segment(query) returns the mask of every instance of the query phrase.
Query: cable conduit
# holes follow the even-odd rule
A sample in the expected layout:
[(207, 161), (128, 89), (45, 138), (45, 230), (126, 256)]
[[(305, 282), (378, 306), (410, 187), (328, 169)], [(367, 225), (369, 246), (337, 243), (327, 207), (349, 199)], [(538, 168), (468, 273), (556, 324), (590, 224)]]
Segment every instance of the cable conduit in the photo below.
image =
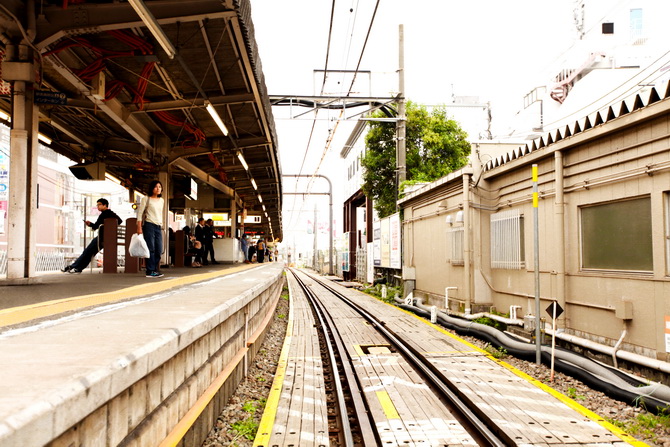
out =
[[(555, 352), (555, 363), (558, 370), (578, 378), (593, 388), (600, 390), (614, 398), (636, 406), (642, 406), (655, 413), (670, 409), (670, 387), (657, 383), (649, 383), (608, 366), (565, 349), (557, 348)], [(530, 359), (535, 357), (535, 344), (520, 341), (493, 327), (450, 316), (438, 310), (438, 323), (461, 334), (475, 336), (499, 348), (503, 348), (510, 354), (523, 359)], [(430, 318), (430, 307), (422, 304), (421, 299), (415, 299), (415, 305), (408, 305), (396, 299), (397, 306), (426, 318)], [(615, 354), (622, 359), (641, 364), (627, 357), (642, 357), (648, 360), (654, 360), (625, 351), (619, 351)], [(551, 347), (542, 345), (542, 358), (544, 362), (549, 363)], [(612, 355), (613, 348), (599, 345), (609, 351), (596, 349), (598, 344), (590, 342), (588, 348)], [(567, 334), (557, 333), (556, 337), (583, 346), (583, 344), (574, 342), (578, 337), (571, 336), (564, 338)], [(589, 340), (580, 339), (585, 343)]]

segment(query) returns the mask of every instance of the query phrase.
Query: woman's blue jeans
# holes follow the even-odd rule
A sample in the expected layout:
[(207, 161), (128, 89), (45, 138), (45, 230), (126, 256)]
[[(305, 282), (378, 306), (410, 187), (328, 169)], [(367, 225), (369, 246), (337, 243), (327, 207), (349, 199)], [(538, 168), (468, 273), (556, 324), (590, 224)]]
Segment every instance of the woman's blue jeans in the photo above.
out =
[(163, 242), (161, 226), (148, 222), (143, 222), (143, 233), (145, 241), (146, 242), (151, 256), (146, 261), (146, 268), (147, 274), (158, 270), (163, 249)]

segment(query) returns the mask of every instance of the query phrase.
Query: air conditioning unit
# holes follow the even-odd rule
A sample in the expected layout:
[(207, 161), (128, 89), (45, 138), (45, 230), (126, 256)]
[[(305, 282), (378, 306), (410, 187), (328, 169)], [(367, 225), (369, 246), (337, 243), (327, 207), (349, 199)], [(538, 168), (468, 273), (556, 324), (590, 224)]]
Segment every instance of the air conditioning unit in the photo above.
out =
[(96, 162), (92, 163), (84, 164), (79, 164), (71, 166), (69, 168), (75, 177), (80, 180), (94, 180), (98, 181), (105, 180), (106, 166), (104, 162)]

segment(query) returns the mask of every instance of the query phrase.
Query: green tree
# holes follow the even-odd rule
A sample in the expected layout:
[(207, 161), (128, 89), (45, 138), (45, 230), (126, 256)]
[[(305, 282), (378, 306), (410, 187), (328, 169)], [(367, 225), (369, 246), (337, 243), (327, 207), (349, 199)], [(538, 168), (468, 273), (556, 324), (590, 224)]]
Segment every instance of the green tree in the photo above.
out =
[[(465, 166), (471, 148), (467, 140), (467, 133), (463, 131), (457, 122), (448, 118), (445, 107), (438, 107), (429, 112), (426, 107), (409, 101), (406, 108), (406, 163), (407, 181), (412, 182), (431, 182)], [(366, 153), (361, 162), (364, 167), (362, 191), (374, 200), (376, 209), (381, 218), (396, 212), (396, 136), (395, 123), (371, 121), (370, 128), (366, 136)], [(384, 116), (380, 113), (374, 116)]]

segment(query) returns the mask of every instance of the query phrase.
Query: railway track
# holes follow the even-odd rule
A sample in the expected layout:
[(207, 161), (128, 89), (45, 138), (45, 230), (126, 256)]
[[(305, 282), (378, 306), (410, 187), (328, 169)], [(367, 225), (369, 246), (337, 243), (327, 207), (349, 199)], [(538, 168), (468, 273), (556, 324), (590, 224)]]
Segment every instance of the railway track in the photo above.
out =
[[(456, 433), (468, 433), (467, 437), (460, 436), (461, 445), (503, 446), (516, 444), (500, 430), (459, 390), (457, 385), (448, 380), (428, 359), (399, 337), (384, 323), (320, 279), (292, 269), (292, 273), (313, 307), (322, 335), (322, 352), (329, 371), (325, 376), (331, 380), (329, 398), (329, 419), (333, 408), (331, 423), (329, 427), (332, 445), (350, 446), (375, 446), (389, 443), (378, 430), (383, 424), (371, 409), (370, 393), (364, 391), (362, 380), (353, 364), (351, 356), (337, 327), (336, 320), (330, 313), (325, 302), (330, 299), (341, 300), (364, 319), (369, 326), (381, 334), (388, 343), (392, 352), (401, 356), (434, 395), (434, 399), (427, 401), (426, 405), (443, 405), (437, 412), (450, 415), (448, 424), (454, 429), (454, 424), (459, 424), (461, 428), (455, 428)], [(430, 439), (426, 443), (433, 445)]]

